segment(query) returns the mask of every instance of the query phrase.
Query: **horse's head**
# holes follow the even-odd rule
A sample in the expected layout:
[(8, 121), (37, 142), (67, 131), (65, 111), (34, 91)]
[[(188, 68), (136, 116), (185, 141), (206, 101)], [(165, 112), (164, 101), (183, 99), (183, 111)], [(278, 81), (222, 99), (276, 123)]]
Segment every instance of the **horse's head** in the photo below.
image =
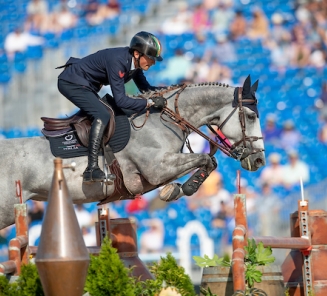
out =
[(234, 90), (234, 97), (231, 105), (230, 103), (223, 108), (218, 125), (226, 139), (224, 143), (230, 152), (231, 156), (241, 161), (241, 166), (245, 169), (251, 171), (255, 171), (265, 164), (264, 146), (259, 119), (259, 115), (257, 107), (257, 100), (255, 95), (258, 85), (258, 80), (251, 87), (251, 79), (248, 75), (242, 87), (236, 87)]
[[(264, 146), (263, 142), (255, 93), (258, 86), (258, 80), (251, 87), (251, 80), (249, 75), (245, 81), (243, 87), (232, 88), (227, 85), (219, 83), (203, 83), (195, 85), (181, 86), (173, 86), (162, 92), (168, 100), (168, 109), (175, 109), (176, 113), (172, 112), (169, 116), (181, 126), (194, 130), (191, 126), (197, 128), (206, 124), (214, 132), (221, 142), (211, 143), (228, 155), (240, 161), (243, 168), (250, 171), (255, 171), (265, 164)], [(215, 124), (218, 128), (218, 133), (210, 126)], [(165, 110), (165, 114), (169, 114), (168, 110)]]

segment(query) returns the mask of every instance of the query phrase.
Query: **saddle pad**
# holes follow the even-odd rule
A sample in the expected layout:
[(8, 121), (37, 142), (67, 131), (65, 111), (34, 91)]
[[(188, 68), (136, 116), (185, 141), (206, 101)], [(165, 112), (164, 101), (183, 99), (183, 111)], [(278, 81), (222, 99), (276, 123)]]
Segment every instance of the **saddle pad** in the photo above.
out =
[(88, 148), (83, 146), (79, 140), (78, 138), (75, 130), (71, 130), (66, 133), (66, 134), (58, 136), (59, 137), (47, 137), (50, 143), (50, 147), (52, 154), (56, 157), (66, 158), (70, 158), (82, 156), (86, 156), (88, 153)]
[(130, 123), (128, 117), (124, 114), (119, 114), (115, 116), (115, 118), (116, 124), (114, 133), (108, 143), (109, 145), (112, 149), (113, 153), (117, 153), (118, 152), (125, 148), (129, 141), (131, 132), (131, 128)]
[[(47, 137), (50, 143), (50, 147), (52, 154), (56, 157), (66, 158), (70, 158), (88, 155), (88, 148), (82, 145), (82, 144), (78, 138), (75, 130), (71, 129), (64, 134), (57, 137)], [(127, 144), (130, 138), (131, 129), (129, 121), (126, 115), (121, 114), (115, 117), (116, 122), (116, 126), (115, 131), (108, 143), (112, 149), (113, 153), (116, 153), (122, 150)], [(101, 150), (98, 155), (103, 155)]]

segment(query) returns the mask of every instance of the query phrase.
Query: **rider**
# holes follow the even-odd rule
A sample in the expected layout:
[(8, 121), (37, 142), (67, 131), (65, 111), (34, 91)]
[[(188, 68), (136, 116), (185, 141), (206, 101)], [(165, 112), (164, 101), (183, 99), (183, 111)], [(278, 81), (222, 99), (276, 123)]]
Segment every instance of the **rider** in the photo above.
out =
[[(118, 107), (135, 111), (141, 111), (151, 106), (158, 109), (162, 109), (166, 103), (164, 97), (155, 97), (147, 100), (130, 98), (125, 93), (124, 84), (133, 79), (140, 92), (157, 89), (150, 85), (143, 74), (143, 70), (146, 71), (157, 61), (162, 61), (161, 52), (161, 45), (158, 39), (153, 34), (143, 31), (136, 34), (131, 40), (129, 47), (108, 48), (87, 56), (81, 59), (71, 57), (64, 66), (57, 68), (66, 68), (58, 77), (58, 89), (65, 97), (87, 114), (92, 122), (89, 139), (88, 154), (88, 165), (83, 174), (83, 182), (103, 181), (106, 177), (104, 173), (98, 166), (98, 154), (105, 129), (110, 119), (110, 115), (106, 108), (99, 100), (98, 92), (103, 85), (110, 85), (115, 102)], [(114, 174), (108, 177), (114, 179)]]

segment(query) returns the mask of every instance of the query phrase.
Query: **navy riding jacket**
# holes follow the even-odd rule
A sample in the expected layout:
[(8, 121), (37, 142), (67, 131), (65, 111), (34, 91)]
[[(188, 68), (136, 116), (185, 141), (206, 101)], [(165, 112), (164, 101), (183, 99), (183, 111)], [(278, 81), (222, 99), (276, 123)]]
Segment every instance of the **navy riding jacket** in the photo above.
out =
[(119, 48), (112, 48), (101, 50), (93, 54), (87, 56), (81, 59), (71, 57), (64, 66), (63, 66), (57, 68), (65, 67), (65, 70), (57, 77), (60, 79), (87, 87), (97, 93), (101, 88), (102, 85), (110, 85), (116, 104), (119, 108), (130, 109), (137, 111), (141, 111), (146, 107), (147, 101), (143, 99), (134, 99), (126, 96), (124, 84), (133, 79), (137, 87), (141, 91), (155, 90), (155, 87), (153, 87), (149, 84), (144, 75), (142, 69), (136, 69), (131, 71), (132, 55), (129, 51), (129, 47), (121, 47)]

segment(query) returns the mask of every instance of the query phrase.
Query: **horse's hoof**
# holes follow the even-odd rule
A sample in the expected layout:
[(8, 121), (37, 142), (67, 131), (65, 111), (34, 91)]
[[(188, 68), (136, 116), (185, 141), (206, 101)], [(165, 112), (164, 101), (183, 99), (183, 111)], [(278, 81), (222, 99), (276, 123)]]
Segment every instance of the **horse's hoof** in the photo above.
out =
[(180, 189), (181, 184), (177, 183), (171, 183), (164, 186), (164, 187), (160, 192), (159, 198), (164, 201), (169, 202), (175, 200), (176, 200), (182, 196), (183, 194), (181, 191), (181, 187)]

